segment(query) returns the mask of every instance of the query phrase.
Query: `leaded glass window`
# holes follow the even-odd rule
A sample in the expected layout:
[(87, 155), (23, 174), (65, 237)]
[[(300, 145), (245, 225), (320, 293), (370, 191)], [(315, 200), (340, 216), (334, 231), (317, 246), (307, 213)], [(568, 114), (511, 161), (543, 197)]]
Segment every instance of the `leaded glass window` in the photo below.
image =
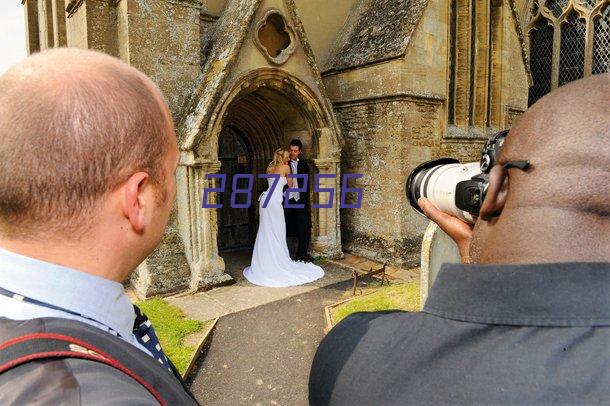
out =
[(530, 105), (536, 102), (540, 98), (551, 91), (551, 78), (552, 60), (553, 38), (553, 28), (545, 19), (540, 19), (534, 28), (530, 33), (530, 69), (534, 85), (530, 88), (528, 104)]
[(597, 74), (610, 72), (610, 3), (603, 10), (599, 18), (594, 21), (594, 30), (593, 53), (592, 74)]
[(585, 38), (586, 28), (584, 19), (580, 18), (576, 11), (572, 11), (564, 24), (562, 24), (561, 33), (560, 61), (559, 72), (559, 86), (563, 85), (574, 80), (581, 79), (584, 75), (584, 66)]
[(546, 7), (551, 11), (553, 15), (557, 18), (562, 14), (567, 5), (569, 1), (567, 0), (548, 0), (546, 3)]
[(571, 81), (594, 74), (610, 72), (610, 0), (528, 0), (529, 17), (530, 16), (528, 28), (531, 79), (532, 79), (528, 101), (530, 105), (552, 90)]
[(593, 9), (591, 8), (595, 7), (598, 2), (598, 0), (583, 0), (583, 2), (582, 3), (589, 9)]

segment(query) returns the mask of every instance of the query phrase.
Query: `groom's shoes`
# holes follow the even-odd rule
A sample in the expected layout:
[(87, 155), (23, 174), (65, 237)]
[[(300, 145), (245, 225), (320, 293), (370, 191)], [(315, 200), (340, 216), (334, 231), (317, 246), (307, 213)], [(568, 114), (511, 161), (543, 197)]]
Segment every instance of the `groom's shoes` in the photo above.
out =
[(300, 261), (309, 262), (313, 262), (314, 260), (314, 258), (308, 254), (303, 254), (305, 255), (297, 255), (296, 259)]

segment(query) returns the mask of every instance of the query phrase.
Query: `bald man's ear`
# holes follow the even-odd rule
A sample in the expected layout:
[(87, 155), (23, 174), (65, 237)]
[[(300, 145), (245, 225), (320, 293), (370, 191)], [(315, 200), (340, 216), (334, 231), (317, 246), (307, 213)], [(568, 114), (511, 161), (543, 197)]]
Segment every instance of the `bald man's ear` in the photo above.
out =
[(143, 232), (146, 225), (145, 215), (146, 203), (145, 199), (142, 193), (149, 180), (149, 175), (145, 172), (137, 172), (128, 179), (124, 187), (124, 194), (121, 202), (123, 213), (129, 220), (134, 231), (138, 233)]
[(489, 177), (489, 184), (487, 190), (485, 199), (479, 213), (479, 217), (483, 220), (488, 221), (500, 215), (504, 207), (508, 192), (508, 174), (507, 169), (500, 165), (496, 165), (491, 169)]

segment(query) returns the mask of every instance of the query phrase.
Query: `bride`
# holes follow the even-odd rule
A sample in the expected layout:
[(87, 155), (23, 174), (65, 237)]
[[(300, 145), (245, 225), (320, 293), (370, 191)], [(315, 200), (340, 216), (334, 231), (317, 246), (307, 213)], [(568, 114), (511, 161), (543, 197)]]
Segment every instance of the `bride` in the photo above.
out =
[(282, 202), (284, 197), (283, 189), (286, 184), (291, 188), (293, 180), (286, 177), (291, 172), (288, 163), (289, 152), (279, 148), (274, 155), (274, 159), (267, 168), (267, 174), (276, 174), (280, 176), (275, 188), (270, 197), (266, 208), (262, 207), (276, 178), (268, 178), (268, 189), (259, 196), (259, 225), (250, 266), (246, 267), (243, 272), (245, 278), (253, 284), (271, 287), (284, 287), (304, 284), (321, 278), (324, 274), (323, 268), (311, 263), (294, 261), (290, 258), (286, 240), (286, 227)]

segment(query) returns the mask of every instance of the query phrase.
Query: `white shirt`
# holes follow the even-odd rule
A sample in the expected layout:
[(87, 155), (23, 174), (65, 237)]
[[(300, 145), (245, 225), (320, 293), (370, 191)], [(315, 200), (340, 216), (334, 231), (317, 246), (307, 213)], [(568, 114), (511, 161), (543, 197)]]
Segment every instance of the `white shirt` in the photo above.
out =
[(25, 297), (81, 314), (89, 318), (80, 317), (70, 313), (0, 295), (0, 317), (16, 320), (25, 320), (46, 317), (55, 317), (79, 321), (96, 327), (119, 337), (152, 356), (148, 350), (139, 343), (133, 333), (135, 314), (131, 301), (126, 295), (122, 284), (111, 280), (22, 255), (0, 248), (0, 287)]
[[(292, 170), (291, 173), (293, 174), (297, 174), (298, 172), (298, 166), (299, 158), (295, 159), (297, 160), (290, 160), (290, 165)], [(289, 199), (293, 198), (296, 200), (294, 201), (299, 201), (300, 196), (300, 192), (290, 192), (289, 195)], [(293, 178), (293, 182), (297, 182), (297, 178)], [(293, 185), (293, 187), (298, 187), (298, 182), (297, 184)]]

